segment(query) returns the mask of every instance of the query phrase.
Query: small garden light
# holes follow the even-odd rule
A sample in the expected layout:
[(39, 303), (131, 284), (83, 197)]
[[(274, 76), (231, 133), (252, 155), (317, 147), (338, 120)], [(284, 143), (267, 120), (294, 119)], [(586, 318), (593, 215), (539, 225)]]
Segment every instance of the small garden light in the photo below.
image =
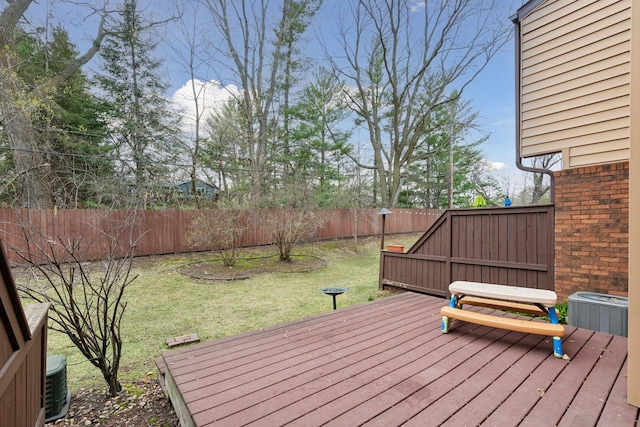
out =
[(384, 245), (385, 227), (385, 223), (386, 215), (391, 214), (392, 212), (386, 208), (382, 208), (377, 214), (382, 216), (382, 222), (381, 241), (381, 245), (380, 250), (384, 249)]

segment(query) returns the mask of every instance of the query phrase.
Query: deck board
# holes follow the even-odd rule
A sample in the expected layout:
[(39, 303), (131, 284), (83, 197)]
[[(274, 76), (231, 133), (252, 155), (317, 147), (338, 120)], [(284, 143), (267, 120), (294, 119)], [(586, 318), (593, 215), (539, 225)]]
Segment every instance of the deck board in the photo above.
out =
[(606, 347), (601, 349), (601, 353), (606, 353), (607, 357), (603, 357), (601, 362), (596, 364), (578, 391), (578, 398), (574, 398), (567, 410), (563, 415), (562, 420), (557, 426), (588, 425), (596, 425), (604, 406), (618, 376), (619, 371), (626, 359), (627, 353), (627, 340), (617, 336), (613, 336)]
[[(492, 426), (511, 426), (518, 425), (521, 421), (544, 396), (549, 385), (553, 383), (562, 370), (566, 367), (567, 362), (556, 358), (548, 353), (544, 360), (529, 372), (525, 371), (520, 372), (522, 380), (518, 382), (518, 386), (500, 405), (481, 425)], [(592, 331), (568, 329), (563, 346), (565, 353), (572, 356), (580, 349), (582, 342), (592, 335)]]
[[(345, 332), (335, 327), (333, 334), (324, 333), (324, 340), (320, 341), (320, 347), (316, 349), (316, 343), (313, 343), (312, 350), (302, 354), (286, 351), (289, 343), (287, 338), (274, 340), (274, 345), (281, 349), (278, 360), (274, 363), (270, 364), (268, 359), (258, 360), (255, 365), (256, 369), (247, 372), (230, 370), (222, 372), (218, 377), (223, 381), (217, 382), (213, 377), (207, 385), (192, 392), (186, 386), (184, 395), (194, 402), (204, 397), (210, 397), (210, 393), (221, 394), (227, 390), (232, 395), (248, 393), (256, 390), (265, 389), (265, 393), (270, 397), (276, 394), (277, 390), (284, 387), (286, 392), (292, 386), (291, 382), (283, 384), (285, 380), (291, 378), (298, 382), (305, 380), (300, 375), (310, 376), (314, 378), (324, 371), (331, 372), (345, 363), (340, 360), (354, 353), (359, 358), (366, 356), (366, 349), (374, 343), (382, 344), (387, 340), (394, 339), (400, 345), (402, 336), (398, 336), (397, 331), (400, 325), (381, 318), (372, 329), (367, 327), (365, 332), (351, 339), (349, 345), (345, 346), (339, 339)], [(410, 324), (416, 324), (423, 316), (416, 309), (412, 317), (400, 315), (397, 317)], [(412, 339), (421, 332), (418, 325), (407, 328), (408, 339)], [(209, 398), (206, 402), (198, 402), (194, 407), (194, 412), (198, 412), (207, 408)], [(218, 403), (227, 397), (221, 395)], [(343, 327), (344, 322), (340, 321), (338, 326)], [(246, 391), (237, 389), (243, 386)], [(233, 388), (226, 387), (229, 382)], [(297, 344), (304, 343), (301, 339)], [(280, 344), (283, 339), (286, 343)], [(337, 366), (328, 366), (332, 363)]]
[[(358, 425), (368, 420), (381, 409), (379, 405), (381, 401), (395, 409), (407, 401), (407, 394), (414, 395), (422, 390), (425, 385), (443, 377), (457, 366), (465, 363), (465, 355), (455, 352), (449, 356), (443, 358), (441, 354), (430, 354), (423, 356), (417, 354), (415, 359), (407, 360), (405, 365), (398, 369), (389, 371), (393, 366), (381, 366), (376, 371), (377, 378), (369, 382), (357, 378), (356, 388), (348, 394), (344, 395), (337, 401), (331, 400), (292, 423), (292, 425), (307, 425), (314, 420), (318, 420), (323, 425), (333, 420), (335, 425)], [(475, 340), (467, 344), (468, 353), (481, 350), (487, 346), (480, 340)], [(333, 397), (337, 391), (342, 388), (342, 384), (336, 384), (329, 392)], [(399, 420), (403, 421), (409, 415), (405, 412), (400, 415)], [(446, 345), (439, 348), (443, 353), (449, 353)], [(367, 371), (364, 379), (370, 379)], [(359, 402), (368, 403), (356, 407)], [(432, 356), (436, 360), (429, 360)], [(338, 414), (342, 415), (336, 418)]]
[[(465, 379), (451, 391), (444, 390), (446, 394), (429, 407), (423, 410), (409, 421), (406, 426), (437, 426), (447, 421), (458, 412), (460, 408), (466, 407), (470, 401), (482, 395), (498, 379), (504, 374), (509, 367), (523, 357), (529, 348), (536, 346), (540, 341), (540, 337), (533, 335), (524, 335), (511, 332), (501, 339), (500, 345), (491, 346), (500, 352), (480, 369)], [(461, 425), (469, 425), (469, 417), (464, 417)], [(479, 419), (476, 424), (483, 420)], [(504, 347), (501, 352), (501, 345)], [(491, 399), (488, 403), (495, 399)]]
[[(453, 321), (449, 334), (440, 333), (440, 308), (447, 304), (444, 299), (411, 293), (406, 293), (264, 329), (165, 352), (158, 366), (165, 370), (168, 393), (175, 407), (180, 407), (184, 425), (204, 426), (277, 425), (302, 426), (333, 425), (407, 426), (452, 425), (570, 425), (589, 424), (633, 426), (638, 417), (638, 409), (626, 404), (626, 339), (568, 326), (563, 344), (565, 352), (573, 359), (569, 362), (553, 357), (551, 338)], [(487, 308), (473, 307), (477, 312), (492, 312)]]
[[(370, 421), (374, 414), (376, 422), (374, 425), (392, 425), (403, 418), (407, 421), (411, 420), (417, 412), (429, 407), (447, 394), (449, 390), (461, 384), (469, 377), (476, 373), (480, 367), (490, 362), (500, 350), (499, 346), (493, 346), (494, 339), (498, 340), (503, 346), (510, 339), (506, 337), (508, 331), (494, 330), (482, 339), (477, 339), (466, 346), (464, 351), (457, 350), (451, 355), (442, 359), (434, 365), (427, 367), (401, 384), (407, 384), (412, 386), (401, 390), (411, 392), (411, 396), (407, 398), (402, 392), (394, 398), (393, 405), (383, 413), (378, 413), (367, 414), (367, 410), (356, 411), (336, 420), (335, 425), (358, 425), (365, 421)], [(385, 402), (389, 401), (389, 393), (383, 393), (361, 406), (374, 411)], [(358, 414), (359, 418), (353, 417)]]
[[(270, 419), (278, 420), (293, 419), (304, 415), (309, 409), (317, 408), (323, 400), (334, 400), (350, 391), (353, 384), (357, 385), (372, 377), (385, 374), (390, 366), (397, 365), (399, 356), (411, 357), (411, 350), (406, 345), (415, 346), (415, 358), (424, 355), (424, 349), (433, 339), (442, 336), (437, 327), (440, 321), (439, 316), (424, 316), (422, 307), (415, 306), (415, 320), (406, 323), (410, 329), (409, 333), (402, 334), (398, 332), (399, 325), (395, 326), (389, 334), (381, 337), (381, 339), (366, 343), (367, 347), (360, 349), (343, 348), (331, 355), (332, 366), (323, 366), (322, 370), (309, 372), (302, 378), (294, 376), (291, 382), (284, 384), (278, 383), (276, 390), (266, 390), (264, 400), (257, 405), (228, 417), (229, 425), (239, 425), (266, 417), (261, 422), (268, 423)], [(219, 408), (214, 408), (202, 416), (206, 416), (216, 413), (220, 415)], [(346, 352), (352, 352), (352, 357), (345, 360)], [(334, 387), (337, 382), (341, 389), (336, 392)], [(374, 329), (372, 332), (373, 336), (380, 333)], [(291, 402), (296, 402), (295, 408), (291, 407)], [(283, 408), (274, 413), (273, 408)], [(424, 329), (430, 331), (425, 334)]]
[(545, 394), (523, 420), (523, 425), (558, 425), (564, 413), (576, 396), (585, 380), (597, 361), (603, 356), (603, 352), (611, 339), (611, 335), (594, 333), (580, 350), (565, 367), (555, 381), (546, 389)]
[[(527, 374), (534, 371), (543, 361), (549, 357), (549, 353), (533, 348), (541, 342), (543, 338), (533, 335), (529, 335), (528, 339), (531, 344), (529, 348), (522, 348), (524, 354), (512, 363), (506, 367), (506, 371), (496, 378), (492, 378), (493, 382), (480, 393), (472, 398), (469, 402), (458, 408), (456, 412), (447, 420), (451, 425), (479, 425), (488, 417), (510, 396), (518, 389)], [(522, 341), (521, 344), (527, 347), (527, 341)]]
[(628, 357), (617, 377), (613, 387), (598, 421), (597, 425), (603, 427), (615, 425), (634, 425), (638, 420), (638, 412), (637, 408), (627, 404), (626, 400), (627, 392), (627, 369)]

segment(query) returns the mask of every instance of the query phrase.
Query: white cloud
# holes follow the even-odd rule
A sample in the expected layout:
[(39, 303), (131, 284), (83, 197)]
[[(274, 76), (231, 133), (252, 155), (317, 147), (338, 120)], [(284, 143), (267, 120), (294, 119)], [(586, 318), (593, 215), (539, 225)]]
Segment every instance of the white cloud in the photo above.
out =
[(486, 160), (485, 158), (485, 164), (488, 169), (495, 171), (504, 170), (508, 168), (508, 167), (505, 163), (501, 162)]
[(417, 12), (423, 10), (425, 7), (426, 6), (424, 1), (419, 1), (415, 2), (412, 2), (410, 5), (410, 11), (413, 12)]
[(227, 101), (239, 95), (240, 91), (235, 85), (223, 86), (217, 81), (213, 80), (206, 82), (198, 80), (188, 80), (182, 87), (175, 91), (170, 100), (176, 109), (182, 115), (181, 120), (182, 130), (188, 133), (192, 132), (196, 122), (196, 110), (195, 99), (198, 98), (201, 117), (201, 125), (207, 117), (217, 109), (223, 107)]

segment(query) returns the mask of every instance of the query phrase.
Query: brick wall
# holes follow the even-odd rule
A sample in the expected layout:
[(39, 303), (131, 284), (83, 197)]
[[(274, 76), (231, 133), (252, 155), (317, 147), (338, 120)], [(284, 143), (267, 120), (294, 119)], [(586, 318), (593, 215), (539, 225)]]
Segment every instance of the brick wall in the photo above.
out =
[(588, 291), (623, 296), (627, 296), (628, 284), (628, 220), (629, 198), (629, 162), (564, 170), (556, 172), (555, 219), (555, 290), (561, 300), (567, 300), (568, 296), (578, 291)]

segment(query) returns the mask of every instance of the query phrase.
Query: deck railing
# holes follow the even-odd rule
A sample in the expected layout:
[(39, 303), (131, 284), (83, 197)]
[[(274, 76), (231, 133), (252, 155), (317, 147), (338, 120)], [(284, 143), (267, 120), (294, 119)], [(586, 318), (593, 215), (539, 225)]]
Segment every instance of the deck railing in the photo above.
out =
[(3, 251), (0, 244), (0, 412), (0, 426), (44, 426), (45, 419), (47, 330), (47, 320), (48, 304), (32, 304), (23, 309)]

